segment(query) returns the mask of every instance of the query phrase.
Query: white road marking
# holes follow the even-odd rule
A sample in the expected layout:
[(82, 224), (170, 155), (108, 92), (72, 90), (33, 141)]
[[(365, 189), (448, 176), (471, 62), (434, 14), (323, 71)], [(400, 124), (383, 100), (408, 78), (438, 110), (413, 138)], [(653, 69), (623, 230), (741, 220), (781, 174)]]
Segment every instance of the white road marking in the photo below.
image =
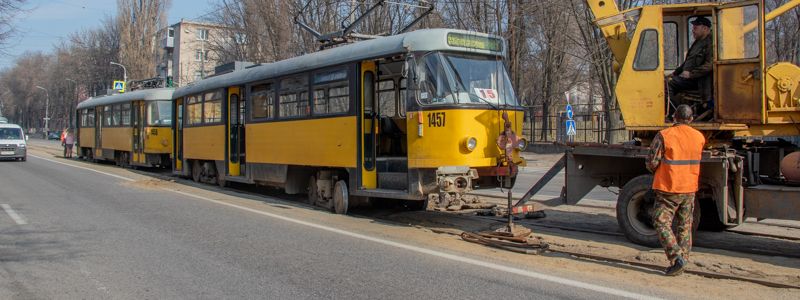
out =
[(29, 156), (30, 156), (50, 162), (73, 167), (98, 173), (120, 179), (132, 182), (137, 180), (134, 179), (118, 175), (105, 172), (85, 167), (75, 165), (57, 161), (29, 154)]
[(1, 204), (2, 207), (7, 214), (19, 225), (25, 225), (27, 224), (27, 220), (16, 212), (7, 204)]
[(621, 290), (555, 276), (478, 260), (424, 248), (374, 237), (296, 219), (220, 201), (201, 196), (195, 195), (180, 191), (161, 188), (163, 190), (206, 201), (221, 205), (227, 206), (277, 219), (322, 230), (332, 232), (338, 234), (381, 244), (450, 260), (495, 270), (569, 286), (595, 291), (617, 296), (635, 299), (661, 299), (654, 297)]
[[(313, 223), (254, 209), (201, 196), (195, 195), (180, 191), (162, 188), (162, 190), (175, 193), (209, 202), (234, 208), (269, 217), (338, 234), (381, 244), (458, 262), (532, 278), (603, 293), (623, 297), (635, 299), (661, 299), (654, 297), (612, 288), (565, 278), (513, 267), (487, 262), (429, 249), (392, 241)], [(60, 162), (41, 157), (33, 156), (44, 160), (64, 165), (91, 171), (127, 181), (136, 181), (133, 179), (88, 168)]]

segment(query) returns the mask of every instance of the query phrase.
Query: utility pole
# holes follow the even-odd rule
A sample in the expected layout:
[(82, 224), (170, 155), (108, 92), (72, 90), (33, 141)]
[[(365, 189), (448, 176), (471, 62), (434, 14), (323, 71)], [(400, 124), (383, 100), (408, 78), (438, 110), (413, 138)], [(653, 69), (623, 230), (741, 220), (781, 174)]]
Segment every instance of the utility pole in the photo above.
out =
[(45, 115), (44, 119), (45, 123), (44, 130), (45, 138), (47, 137), (47, 133), (49, 130), (49, 125), (48, 127), (50, 117), (49, 116), (49, 94), (48, 90), (42, 87), (37, 85), (36, 88), (44, 90), (46, 94)]
[(69, 126), (67, 127), (73, 127), (74, 123), (74, 119), (75, 114), (74, 110), (76, 105), (77, 99), (77, 82), (69, 78), (65, 78), (65, 81), (68, 81), (73, 83), (74, 87), (73, 99), (72, 99), (70, 108), (68, 109), (69, 113)]
[(127, 85), (127, 74), (126, 67), (123, 65), (119, 63), (113, 62), (113, 61), (109, 63), (112, 65), (116, 65), (122, 67), (123, 69), (124, 75), (123, 73), (125, 85)]

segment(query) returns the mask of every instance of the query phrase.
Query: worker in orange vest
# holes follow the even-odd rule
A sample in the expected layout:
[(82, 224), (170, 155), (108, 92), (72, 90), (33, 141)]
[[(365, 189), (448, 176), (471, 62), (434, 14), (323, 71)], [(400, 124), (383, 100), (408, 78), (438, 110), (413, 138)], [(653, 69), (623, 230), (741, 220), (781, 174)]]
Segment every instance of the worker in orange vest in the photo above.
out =
[[(646, 166), (650, 171), (655, 173), (652, 189), (654, 190), (656, 198), (655, 202), (654, 223), (660, 243), (664, 247), (667, 257), (670, 261), (670, 266), (665, 271), (665, 275), (674, 276), (681, 274), (687, 265), (687, 258), (692, 246), (692, 233), (693, 215), (695, 194), (698, 190), (701, 158), (705, 142), (703, 134), (689, 125), (693, 119), (693, 112), (691, 107), (687, 105), (679, 105), (673, 114), (674, 126), (660, 131), (653, 140), (649, 153)], [(677, 221), (676, 233), (672, 231), (673, 218)]]

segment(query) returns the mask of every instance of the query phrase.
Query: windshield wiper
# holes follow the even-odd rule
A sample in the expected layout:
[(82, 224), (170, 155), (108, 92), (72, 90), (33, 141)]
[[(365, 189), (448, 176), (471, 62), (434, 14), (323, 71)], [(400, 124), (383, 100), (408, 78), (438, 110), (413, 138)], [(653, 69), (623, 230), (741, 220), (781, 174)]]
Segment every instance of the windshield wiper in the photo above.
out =
[[(460, 76), (452, 62), (449, 57), (445, 57), (446, 60), (448, 64), (451, 68), (451, 72), (455, 75), (457, 81), (455, 85), (456, 85), (456, 96), (460, 90), (459, 86), (463, 85), (463, 82)], [(500, 109), (487, 100), (484, 99), (476, 95), (475, 96), (475, 97), (489, 105), (492, 109), (496, 110)], [(470, 91), (466, 91), (466, 92), (470, 98), (474, 96), (468, 92)]]

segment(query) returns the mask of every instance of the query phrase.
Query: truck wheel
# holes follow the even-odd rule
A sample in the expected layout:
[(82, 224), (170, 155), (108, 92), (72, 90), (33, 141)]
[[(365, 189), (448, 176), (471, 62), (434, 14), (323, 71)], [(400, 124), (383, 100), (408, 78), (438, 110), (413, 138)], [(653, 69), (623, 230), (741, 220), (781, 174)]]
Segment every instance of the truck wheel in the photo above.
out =
[[(617, 219), (621, 230), (628, 239), (634, 243), (645, 246), (657, 248), (661, 246), (653, 223), (655, 207), (655, 193), (651, 188), (653, 180), (653, 176), (648, 174), (638, 176), (626, 183), (619, 195), (616, 210)], [(701, 214), (701, 208), (696, 198), (695, 200), (693, 216), (692, 232), (696, 231), (700, 222)], [(673, 231), (675, 227), (675, 223), (673, 223)]]
[(655, 198), (654, 192), (651, 189), (653, 179), (653, 175), (641, 175), (633, 179), (626, 183), (619, 194), (616, 209), (617, 220), (621, 230), (628, 239), (634, 243), (650, 247), (660, 247), (657, 235), (652, 222), (653, 218)]

